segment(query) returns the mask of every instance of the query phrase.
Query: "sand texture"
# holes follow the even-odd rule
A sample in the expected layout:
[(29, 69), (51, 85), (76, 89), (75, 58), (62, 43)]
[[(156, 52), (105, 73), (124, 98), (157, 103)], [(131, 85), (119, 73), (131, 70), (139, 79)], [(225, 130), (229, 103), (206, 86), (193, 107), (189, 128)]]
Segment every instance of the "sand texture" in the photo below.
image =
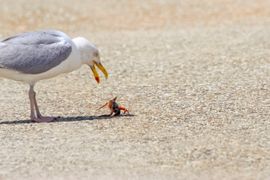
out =
[[(81, 1), (61, 0), (57, 1), (27, 0), (0, 0), (0, 38), (21, 32), (51, 28), (63, 30), (72, 37), (83, 36), (89, 39), (99, 47), (103, 63), (111, 75), (108, 80), (102, 79), (100, 85), (96, 84), (88, 67), (84, 66), (77, 71), (38, 83), (36, 87), (38, 101), (43, 114), (62, 117), (51, 123), (30, 123), (29, 115), (28, 85), (0, 78), (0, 179), (158, 179), (270, 179), (270, 173), (270, 2), (266, 0), (187, 0), (183, 1), (173, 0), (127, 0)], [(96, 109), (114, 96), (118, 96), (118, 101), (129, 109), (132, 115), (108, 118), (101, 115), (109, 113), (109, 109)]]

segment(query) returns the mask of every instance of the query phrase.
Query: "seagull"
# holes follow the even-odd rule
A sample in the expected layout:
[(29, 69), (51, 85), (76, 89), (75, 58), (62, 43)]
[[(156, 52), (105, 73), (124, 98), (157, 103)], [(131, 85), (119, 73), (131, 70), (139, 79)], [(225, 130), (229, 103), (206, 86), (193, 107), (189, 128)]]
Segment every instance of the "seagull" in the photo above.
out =
[(100, 83), (100, 78), (96, 68), (100, 69), (103, 73), (106, 79), (109, 77), (107, 71), (101, 63), (99, 51), (95, 45), (83, 37), (77, 37), (72, 39), (63, 32), (56, 30), (39, 30), (41, 31), (28, 32), (22, 33), (5, 39), (0, 42), (0, 77), (23, 82), (29, 84), (29, 91), (30, 107), (31, 111), (30, 116), (31, 120), (35, 122), (49, 122), (55, 119), (54, 118), (41, 115), (36, 99), (36, 92), (34, 91), (34, 87), (37, 82), (41, 80), (51, 78), (61, 74), (70, 72), (80, 68), (84, 64), (89, 66), (97, 83)]

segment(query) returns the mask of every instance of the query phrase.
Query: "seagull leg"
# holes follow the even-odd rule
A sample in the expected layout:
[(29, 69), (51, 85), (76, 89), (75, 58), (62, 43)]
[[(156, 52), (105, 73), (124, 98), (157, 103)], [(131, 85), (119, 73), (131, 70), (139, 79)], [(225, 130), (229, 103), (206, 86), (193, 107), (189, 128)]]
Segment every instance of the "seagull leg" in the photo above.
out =
[(36, 112), (37, 117), (39, 118), (43, 117), (42, 116), (39, 110), (36, 99), (36, 93), (33, 89), (33, 99)]
[[(52, 117), (46, 117), (42, 116), (39, 110), (36, 99), (36, 94), (34, 90), (34, 86), (32, 85), (30, 85), (29, 95), (30, 101), (31, 113), (30, 117), (32, 118), (30, 119), (36, 122), (49, 122), (53, 120), (55, 119)], [(34, 110), (36, 110), (36, 115), (34, 111)]]
[(33, 119), (33, 122), (36, 118), (34, 104), (34, 100), (32, 97), (31, 87), (29, 91), (30, 106), (31, 112), (30, 117), (32, 121)]

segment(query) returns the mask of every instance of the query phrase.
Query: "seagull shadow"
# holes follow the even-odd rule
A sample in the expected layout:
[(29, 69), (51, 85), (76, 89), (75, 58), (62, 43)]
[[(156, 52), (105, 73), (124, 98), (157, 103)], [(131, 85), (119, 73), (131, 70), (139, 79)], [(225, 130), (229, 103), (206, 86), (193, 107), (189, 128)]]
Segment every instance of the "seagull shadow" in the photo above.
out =
[[(46, 123), (53, 123), (68, 122), (85, 121), (101, 120), (105, 120), (117, 118), (128, 117), (132, 117), (136, 115), (131, 114), (127, 114), (125, 115), (111, 116), (107, 115), (93, 116), (77, 116), (61, 117), (61, 116), (54, 118), (56, 119), (50, 122), (43, 122)], [(15, 120), (13, 121), (0, 121), (0, 125), (8, 125), (25, 124), (35, 124), (38, 122), (34, 122), (31, 120)]]

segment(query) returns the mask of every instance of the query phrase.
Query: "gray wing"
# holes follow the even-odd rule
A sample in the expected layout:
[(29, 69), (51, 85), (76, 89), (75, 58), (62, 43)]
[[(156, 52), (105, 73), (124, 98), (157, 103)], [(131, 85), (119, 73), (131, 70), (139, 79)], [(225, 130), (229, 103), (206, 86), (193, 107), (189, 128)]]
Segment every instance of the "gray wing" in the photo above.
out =
[(64, 33), (57, 31), (39, 31), (35, 32), (24, 33), (5, 39), (0, 42), (0, 68), (3, 68), (13, 70), (24, 73), (31, 74), (37, 74), (45, 72), (60, 64), (62, 62), (69, 56), (72, 50), (72, 46), (69, 39)]

